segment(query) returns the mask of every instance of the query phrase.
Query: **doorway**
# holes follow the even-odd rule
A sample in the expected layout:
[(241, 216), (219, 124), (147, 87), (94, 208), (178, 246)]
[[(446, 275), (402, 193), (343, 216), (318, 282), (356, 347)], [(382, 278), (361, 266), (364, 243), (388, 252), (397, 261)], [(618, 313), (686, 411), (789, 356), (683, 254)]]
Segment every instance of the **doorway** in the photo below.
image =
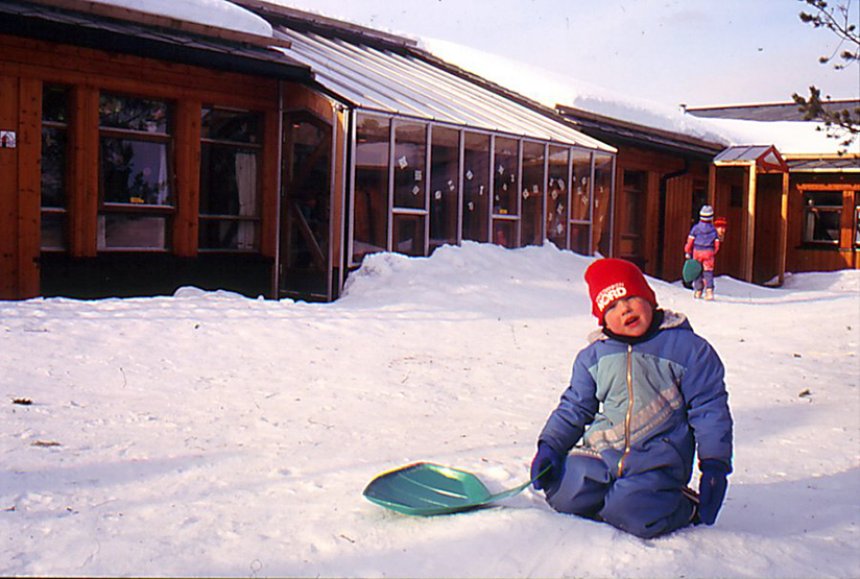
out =
[(281, 219), (279, 286), (280, 296), (309, 301), (329, 301), (334, 298), (331, 260), (332, 156), (332, 125), (306, 111), (286, 113), (284, 121), (283, 196)]

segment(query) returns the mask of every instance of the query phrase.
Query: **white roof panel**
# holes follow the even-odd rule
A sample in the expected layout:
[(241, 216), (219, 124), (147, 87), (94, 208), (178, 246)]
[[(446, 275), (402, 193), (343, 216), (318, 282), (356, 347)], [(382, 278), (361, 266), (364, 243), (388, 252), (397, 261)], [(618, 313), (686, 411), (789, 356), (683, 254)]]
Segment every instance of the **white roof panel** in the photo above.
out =
[(458, 75), (453, 74), (409, 53), (383, 49), (308, 32), (301, 32), (279, 27), (276, 32), (292, 42), (290, 49), (281, 49), (291, 58), (310, 66), (320, 84), (360, 109), (388, 114), (405, 116), (448, 124), (600, 150), (615, 153), (616, 149), (580, 132), (561, 121), (556, 121), (537, 111)]

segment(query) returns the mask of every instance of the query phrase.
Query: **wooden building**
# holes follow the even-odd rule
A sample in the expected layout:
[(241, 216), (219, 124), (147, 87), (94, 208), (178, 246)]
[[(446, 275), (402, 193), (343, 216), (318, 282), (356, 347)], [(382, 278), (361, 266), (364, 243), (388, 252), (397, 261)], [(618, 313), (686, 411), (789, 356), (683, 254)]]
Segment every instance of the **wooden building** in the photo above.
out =
[(683, 247), (690, 229), (697, 219), (699, 208), (707, 202), (711, 163), (714, 157), (725, 148), (725, 144), (611, 118), (568, 106), (558, 105), (559, 112), (580, 130), (618, 148), (615, 170), (615, 199), (612, 212), (612, 247), (606, 255), (624, 258), (637, 263), (649, 275), (672, 281), (680, 279), (683, 263)]
[[(728, 218), (730, 232), (717, 263), (717, 272), (758, 284), (780, 285), (788, 272), (829, 271), (860, 268), (860, 148), (839, 154), (835, 139), (830, 151), (796, 154), (781, 152), (775, 145), (731, 146), (715, 157), (712, 170), (710, 199), (717, 213)], [(697, 116), (771, 122), (786, 121), (801, 124), (806, 122), (794, 103), (773, 103), (768, 104), (699, 108), (690, 108), (686, 111)], [(837, 110), (860, 107), (859, 100), (832, 101), (826, 105)]]
[(277, 250), (276, 213), (280, 175), (280, 111), (282, 95), (304, 92), (313, 78), (309, 68), (270, 48), (278, 40), (160, 17), (96, 3), (59, 1), (23, 2), (0, 1), (0, 195), (0, 299), (55, 295), (91, 297), (170, 293), (180, 286), (223, 287), (253, 295), (269, 292)]
[(183, 284), (274, 297), (326, 300), (337, 298), (348, 272), (369, 252), (384, 250), (427, 256), (438, 245), (466, 240), (490, 241), (513, 247), (552, 240), (558, 245), (586, 253), (611, 247), (610, 210), (616, 149), (572, 128), (549, 109), (439, 60), (402, 38), (255, 0), (234, 2), (265, 18), (275, 30), (271, 38), (197, 24), (83, 0), (0, 1), (0, 300), (56, 295), (86, 297), (170, 294)]

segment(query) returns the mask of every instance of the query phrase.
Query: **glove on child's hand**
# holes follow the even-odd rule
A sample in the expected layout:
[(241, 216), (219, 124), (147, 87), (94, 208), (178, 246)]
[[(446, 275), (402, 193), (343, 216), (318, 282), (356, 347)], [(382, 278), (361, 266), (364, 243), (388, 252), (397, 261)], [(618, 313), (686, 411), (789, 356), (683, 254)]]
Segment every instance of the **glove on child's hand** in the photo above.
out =
[[(534, 481), (533, 485), (536, 490), (544, 490), (552, 487), (559, 483), (564, 476), (565, 466), (565, 457), (556, 451), (549, 445), (545, 443), (539, 443), (537, 453), (532, 462), (531, 469), (531, 477)], [(538, 475), (547, 467), (551, 467), (548, 471), (537, 479)]]
[(699, 507), (699, 518), (705, 525), (713, 525), (725, 497), (727, 486), (727, 476), (731, 471), (731, 467), (723, 461), (716, 459), (705, 459), (700, 462), (701, 477), (699, 487), (700, 502)]
[(685, 253), (685, 258), (687, 259), (691, 259), (692, 257), (693, 256), (689, 253)]

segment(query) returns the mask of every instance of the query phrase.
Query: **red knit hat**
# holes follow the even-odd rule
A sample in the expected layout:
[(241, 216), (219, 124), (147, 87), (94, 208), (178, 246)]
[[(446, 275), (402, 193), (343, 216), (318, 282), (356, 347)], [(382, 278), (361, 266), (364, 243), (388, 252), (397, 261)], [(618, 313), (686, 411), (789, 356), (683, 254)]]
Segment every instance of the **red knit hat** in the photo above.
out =
[(584, 275), (589, 291), (589, 295), (592, 302), (592, 313), (603, 325), (604, 321), (604, 313), (613, 303), (622, 298), (639, 297), (643, 298), (656, 308), (657, 304), (655, 293), (648, 284), (644, 276), (637, 266), (631, 262), (622, 259), (610, 258), (604, 258), (594, 262), (589, 266)]

